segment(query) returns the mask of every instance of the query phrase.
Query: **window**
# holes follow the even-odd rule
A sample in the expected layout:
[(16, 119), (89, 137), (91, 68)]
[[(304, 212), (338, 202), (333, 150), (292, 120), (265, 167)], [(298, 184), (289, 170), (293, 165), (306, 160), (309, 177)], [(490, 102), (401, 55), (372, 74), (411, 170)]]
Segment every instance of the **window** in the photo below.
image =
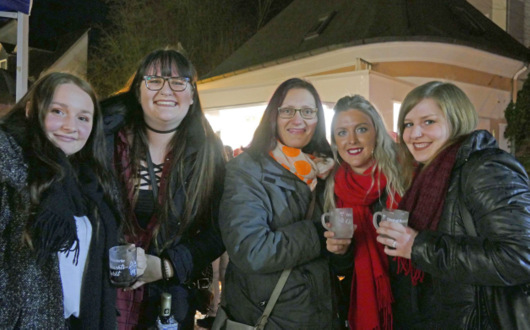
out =
[(401, 105), (401, 102), (395, 102), (394, 100), (393, 105), (393, 132), (398, 132), (398, 121), (399, 113)]

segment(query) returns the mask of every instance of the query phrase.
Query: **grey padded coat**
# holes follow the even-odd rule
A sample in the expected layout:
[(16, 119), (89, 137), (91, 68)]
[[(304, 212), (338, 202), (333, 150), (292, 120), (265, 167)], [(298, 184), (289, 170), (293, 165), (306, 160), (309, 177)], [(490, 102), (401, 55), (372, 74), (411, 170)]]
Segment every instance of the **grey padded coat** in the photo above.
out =
[(220, 209), (220, 228), (230, 259), (226, 272), (223, 302), (229, 316), (232, 320), (254, 326), (262, 313), (283, 269), (293, 269), (273, 311), (266, 328), (271, 329), (329, 329), (334, 327), (334, 313), (329, 258), (338, 268), (351, 267), (353, 258), (351, 253), (341, 256), (332, 256), (326, 253), (322, 227), (320, 223), (320, 217), (322, 213), (323, 182), (319, 180), (316, 190), (317, 202), (311, 219), (305, 219), (312, 195), (307, 185), (268, 156), (252, 156), (248, 151), (237, 157), (228, 164), (224, 192)]

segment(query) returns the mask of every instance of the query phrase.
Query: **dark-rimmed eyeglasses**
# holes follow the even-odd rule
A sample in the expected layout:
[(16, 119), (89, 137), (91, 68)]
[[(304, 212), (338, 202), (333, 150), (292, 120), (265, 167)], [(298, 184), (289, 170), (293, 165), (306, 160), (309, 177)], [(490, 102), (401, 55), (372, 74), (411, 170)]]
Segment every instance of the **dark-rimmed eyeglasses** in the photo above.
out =
[(158, 91), (162, 89), (167, 80), (169, 86), (172, 91), (179, 92), (184, 91), (187, 87), (188, 83), (190, 82), (190, 78), (186, 77), (164, 77), (151, 75), (147, 75), (143, 77), (145, 82), (146, 88), (152, 91)]
[(278, 114), (280, 118), (289, 119), (294, 117), (297, 111), (298, 112), (299, 112), (302, 118), (307, 119), (313, 119), (317, 116), (318, 110), (317, 108), (311, 108), (307, 107), (301, 108), (282, 107), (278, 108)]

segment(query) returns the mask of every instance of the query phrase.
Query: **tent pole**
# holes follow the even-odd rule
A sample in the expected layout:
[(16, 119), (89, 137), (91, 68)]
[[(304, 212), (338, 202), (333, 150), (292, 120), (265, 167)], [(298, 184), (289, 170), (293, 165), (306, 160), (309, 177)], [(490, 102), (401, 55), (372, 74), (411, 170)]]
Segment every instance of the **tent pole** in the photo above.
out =
[(17, 65), (16, 69), (17, 73), (16, 78), (16, 102), (18, 102), (27, 91), (28, 81), (28, 46), (29, 24), (29, 16), (23, 13), (18, 12), (17, 17)]

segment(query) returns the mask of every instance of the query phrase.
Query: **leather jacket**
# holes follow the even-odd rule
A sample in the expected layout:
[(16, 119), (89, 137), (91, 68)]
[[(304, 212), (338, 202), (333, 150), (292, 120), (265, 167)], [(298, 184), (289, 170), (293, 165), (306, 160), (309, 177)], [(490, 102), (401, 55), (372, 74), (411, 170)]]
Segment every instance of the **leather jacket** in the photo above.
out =
[[(475, 131), (461, 144), (452, 173), (442, 215), (436, 231), (422, 231), (416, 236), (412, 249), (412, 261), (415, 267), (424, 271), (428, 278), (415, 289), (424, 298), (420, 307), (430, 317), (415, 325), (421, 327), (452, 329), (485, 329), (506, 327), (506, 324), (495, 324), (495, 320), (484, 316), (484, 305), (477, 299), (480, 287), (503, 287), (516, 286), (530, 282), (530, 192), (528, 176), (524, 169), (513, 156), (497, 148), (495, 139), (486, 131)], [(462, 205), (466, 206), (473, 220), (477, 236), (469, 235), (464, 227)], [(508, 303), (496, 307), (500, 313), (510, 313), (507, 309)], [(408, 315), (395, 315), (398, 322)]]

